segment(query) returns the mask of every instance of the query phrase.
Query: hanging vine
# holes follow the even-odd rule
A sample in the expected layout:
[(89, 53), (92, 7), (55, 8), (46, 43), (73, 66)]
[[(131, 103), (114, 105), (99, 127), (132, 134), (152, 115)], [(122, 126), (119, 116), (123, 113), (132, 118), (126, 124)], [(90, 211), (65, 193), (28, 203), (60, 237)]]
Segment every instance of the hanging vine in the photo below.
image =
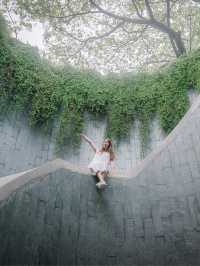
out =
[(173, 129), (185, 113), (188, 107), (187, 89), (189, 84), (196, 88), (200, 87), (200, 52), (199, 50), (187, 56), (180, 57), (176, 62), (157, 73), (132, 75), (131, 74), (124, 76), (115, 75), (104, 77), (96, 73), (76, 70), (71, 67), (54, 67), (47, 62), (41, 59), (36, 49), (12, 39), (4, 32), (2, 24), (0, 27), (0, 39), (1, 43), (0, 52), (0, 84), (1, 88), (0, 101), (0, 108), (5, 111), (9, 105), (11, 110), (15, 109), (26, 113), (29, 119), (30, 126), (35, 127), (44, 127), (49, 128), (56, 117), (59, 118), (59, 126), (57, 134), (57, 142), (61, 146), (67, 143), (72, 146), (78, 144), (79, 133), (82, 131), (84, 119), (83, 115), (86, 111), (95, 115), (100, 114), (106, 116), (108, 121), (107, 130), (107, 135), (118, 140), (125, 137), (129, 134), (131, 126), (136, 118), (141, 121), (141, 138), (144, 144), (148, 137), (149, 127), (149, 122), (156, 113), (159, 118), (161, 127), (168, 133)]

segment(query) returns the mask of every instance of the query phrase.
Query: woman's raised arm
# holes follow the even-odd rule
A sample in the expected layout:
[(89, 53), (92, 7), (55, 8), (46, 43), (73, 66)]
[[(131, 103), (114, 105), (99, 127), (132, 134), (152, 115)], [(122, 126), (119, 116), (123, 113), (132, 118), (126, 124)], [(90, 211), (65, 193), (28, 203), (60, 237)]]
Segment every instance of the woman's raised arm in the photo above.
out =
[(84, 134), (80, 134), (80, 135), (82, 138), (83, 139), (87, 142), (88, 142), (90, 146), (91, 146), (95, 153), (97, 150), (97, 149), (95, 145), (92, 140), (85, 135)]

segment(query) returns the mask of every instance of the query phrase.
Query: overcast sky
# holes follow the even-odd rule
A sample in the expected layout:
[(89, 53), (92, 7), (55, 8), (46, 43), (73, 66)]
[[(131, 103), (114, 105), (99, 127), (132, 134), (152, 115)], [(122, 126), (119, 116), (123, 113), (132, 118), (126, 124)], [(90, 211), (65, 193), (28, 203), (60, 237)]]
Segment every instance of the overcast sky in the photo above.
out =
[[(44, 41), (43, 34), (44, 36), (44, 28), (41, 22), (35, 22), (31, 21), (32, 27), (33, 28), (26, 28), (21, 25), (20, 26), (21, 30), (19, 31), (18, 29), (17, 34), (17, 38), (21, 41), (25, 43), (28, 43), (33, 46), (37, 46), (39, 49), (40, 50), (45, 50)], [(10, 11), (11, 12), (5, 12), (4, 15), (11, 27), (19, 27), (19, 18), (14, 12)], [(1, 9), (1, 0), (0, 2), (0, 11)], [(16, 37), (14, 33), (13, 32), (13, 37)]]
[(32, 28), (31, 30), (25, 29), (21, 30), (18, 35), (18, 39), (25, 43), (28, 43), (32, 45), (33, 46), (37, 46), (40, 50), (44, 50), (45, 49), (43, 39), (44, 30), (42, 24), (38, 22), (39, 23), (34, 23)]

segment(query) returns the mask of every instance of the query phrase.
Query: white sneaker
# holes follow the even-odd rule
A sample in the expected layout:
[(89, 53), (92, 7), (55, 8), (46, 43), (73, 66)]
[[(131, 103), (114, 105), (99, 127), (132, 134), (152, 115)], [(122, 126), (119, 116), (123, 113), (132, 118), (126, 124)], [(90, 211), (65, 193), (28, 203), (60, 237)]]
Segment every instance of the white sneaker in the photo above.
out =
[(96, 184), (96, 185), (99, 189), (104, 187), (107, 186), (107, 183), (104, 181), (105, 182), (101, 181)]

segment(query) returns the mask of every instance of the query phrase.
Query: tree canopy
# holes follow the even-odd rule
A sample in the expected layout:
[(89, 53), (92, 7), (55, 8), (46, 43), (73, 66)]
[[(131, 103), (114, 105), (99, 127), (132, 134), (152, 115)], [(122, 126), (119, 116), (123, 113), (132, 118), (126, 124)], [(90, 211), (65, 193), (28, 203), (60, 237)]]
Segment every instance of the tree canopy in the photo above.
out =
[(116, 1), (108, 0), (55, 0), (51, 1), (47, 0), (2, 0), (2, 6), (3, 12), (8, 16), (11, 23), (16, 32), (20, 27), (16, 28), (16, 24), (11, 14), (18, 15), (22, 26), (31, 26), (31, 22), (38, 20), (45, 24), (46, 55), (53, 60), (93, 69), (103, 72), (123, 72), (141, 69), (151, 69), (170, 62), (175, 58), (193, 49), (197, 48), (200, 40), (200, 31), (199, 26), (200, 20), (200, 16), (199, 12), (200, 8), (199, 0), (120, 0)]

